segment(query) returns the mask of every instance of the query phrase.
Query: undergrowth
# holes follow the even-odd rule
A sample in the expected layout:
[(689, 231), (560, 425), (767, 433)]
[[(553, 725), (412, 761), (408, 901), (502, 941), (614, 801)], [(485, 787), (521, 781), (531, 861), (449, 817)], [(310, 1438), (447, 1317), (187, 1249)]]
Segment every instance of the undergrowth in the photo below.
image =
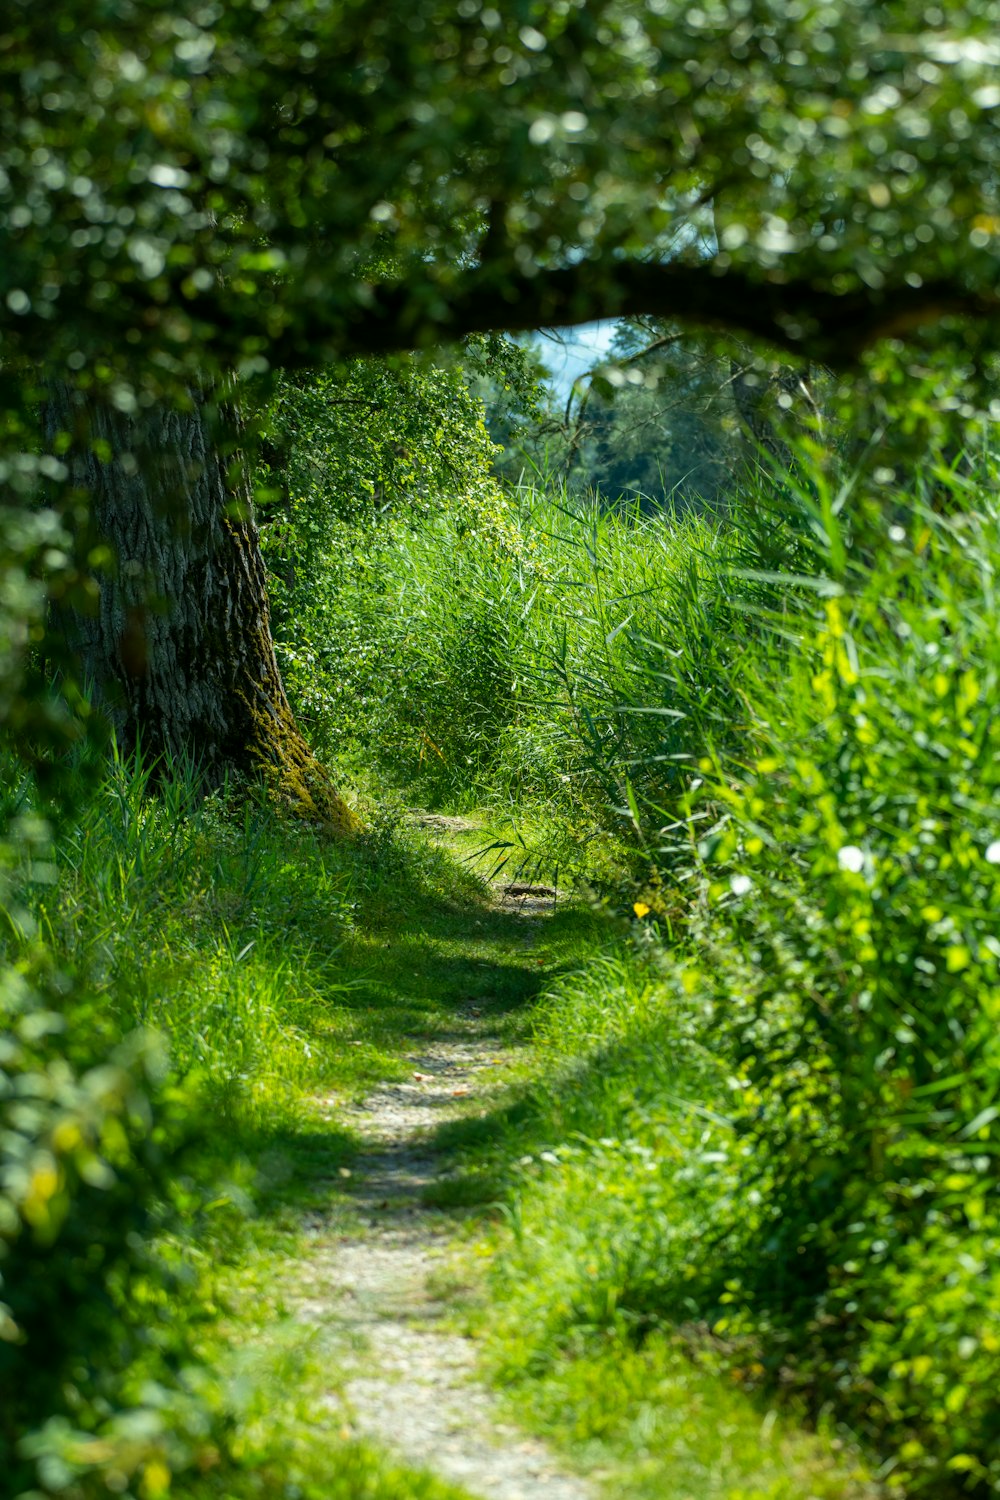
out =
[[(892, 493), (854, 480), (818, 451), (745, 498), (726, 521), (670, 520), (555, 504), (522, 492), (515, 536), (458, 542), (458, 521), (438, 514), (416, 531), (386, 531), (369, 557), (341, 555), (332, 653), (351, 658), (350, 711), (327, 705), (346, 757), (365, 746), (383, 770), (454, 806), (466, 798), (524, 810), (554, 858), (590, 879), (615, 909), (647, 929), (640, 981), (592, 963), (558, 1006), (558, 1049), (572, 1086), (549, 1123), (552, 1162), (515, 1192), (513, 1214), (538, 1220), (530, 1255), (515, 1238), (498, 1294), (508, 1346), (497, 1368), (533, 1377), (595, 1329), (613, 1329), (624, 1349), (681, 1326), (696, 1330), (693, 1345), (751, 1385), (792, 1396), (816, 1415), (833, 1410), (869, 1444), (890, 1487), (945, 1494), (1000, 1487), (1000, 1435), (993, 1396), (1000, 1374), (996, 1172), (997, 812), (997, 522), (990, 455), (952, 470), (932, 466)], [(354, 629), (372, 654), (343, 650)]]
[(811, 568), (730, 570), (726, 584), (734, 610), (747, 572), (746, 631), (728, 666), (713, 656), (705, 676), (732, 674), (713, 696), (741, 709), (720, 734), (650, 662), (682, 653), (676, 637), (618, 634), (616, 680), (670, 721), (660, 744), (687, 768), (677, 784), (653, 757), (627, 764), (609, 739), (607, 775), (627, 775), (633, 829), (653, 867), (634, 905), (635, 944), (616, 958), (595, 959), (556, 990), (539, 1039), (551, 1078), (517, 1116), (517, 1135), (541, 1143), (509, 1192), (514, 1232), (499, 1261), (492, 1353), (500, 1378), (571, 1391), (573, 1362), (615, 1340), (623, 1355), (680, 1328), (692, 1354), (769, 1399), (778, 1392), (818, 1417), (833, 1413), (866, 1442), (890, 1488), (945, 1495), (1000, 1488), (1000, 1438), (994, 1393), (1000, 1380), (996, 1078), (998, 840), (996, 571), (1000, 533), (986, 473), (979, 485), (953, 483), (944, 516), (914, 493), (894, 496), (889, 519), (859, 499), (853, 511), (818, 480), (804, 493), (790, 546)]
[[(7, 789), (22, 848), (8, 859), (8, 1003), (15, 1038), (6, 1060), (33, 1105), (9, 1104), (4, 1277), (20, 1274), (27, 1300), (8, 1302), (7, 1370), (20, 1371), (62, 1285), (64, 1353), (22, 1385), (43, 1417), (26, 1445), (12, 1436), (22, 1408), (7, 1406), (5, 1437), (26, 1484), (85, 1493), (90, 1471), (113, 1472), (154, 1500), (171, 1473), (221, 1493), (252, 1448), (231, 1399), (199, 1375), (211, 1245), (238, 1245), (246, 1203), (290, 1203), (310, 1111), (325, 1114), (334, 1155), (352, 1150), (338, 1110), (379, 1077), (402, 1077), (410, 1038), (445, 1029), (456, 996), (487, 1004), (511, 1037), (533, 1032), (539, 1067), (517, 1101), (441, 1141), (465, 1150), (468, 1172), (441, 1191), (453, 1201), (500, 1205), (488, 1359), (534, 1420), (561, 1439), (631, 1454), (628, 1484), (655, 1494), (670, 1462), (695, 1494), (738, 1494), (750, 1452), (699, 1442), (696, 1418), (668, 1425), (669, 1401), (729, 1385), (751, 1395), (774, 1437), (761, 1494), (845, 1493), (866, 1483), (859, 1442), (889, 1488), (944, 1497), (1000, 1491), (1000, 1217), (997, 1190), (1000, 837), (997, 812), (998, 526), (992, 458), (914, 477), (906, 490), (869, 492), (816, 452), (712, 522), (617, 513), (523, 492), (483, 528), (443, 506), (361, 532), (340, 517), (311, 542), (319, 571), (284, 662), (315, 739), (367, 784), (397, 788), (357, 848), (337, 848), (281, 823), (252, 796), (205, 796), (190, 774), (165, 778), (155, 797), (142, 764), (118, 765), (51, 845), (30, 786)], [(477, 844), (486, 859), (586, 883), (618, 934), (591, 915), (554, 964), (516, 949), (509, 921), (481, 906), (476, 880), (403, 828), (405, 804), (490, 808)], [(835, 1474), (797, 1446), (796, 1413), (825, 1425), (846, 1456)], [(93, 1200), (109, 1214), (94, 1253), (69, 1233)], [(197, 1120), (224, 1140), (221, 1160), (203, 1152)], [(107, 1312), (92, 1340), (84, 1286)], [(270, 1460), (243, 1466), (266, 1495)], [(172, 1072), (143, 1030), (168, 1039)], [(172, 1324), (151, 1308), (188, 1307)]]
[[(336, 1370), (310, 1371), (305, 1334), (288, 1323), (262, 1279), (280, 1250), (287, 1254), (296, 1205), (317, 1169), (332, 1183), (355, 1149), (352, 1133), (330, 1118), (379, 1078), (404, 1076), (414, 1030), (447, 1026), (449, 1007), (419, 970), (453, 966), (464, 977), (455, 928), (482, 905), (479, 882), (388, 817), (376, 818), (365, 840), (341, 847), (282, 819), (248, 787), (207, 795), (193, 766), (149, 767), (139, 757), (102, 771), (84, 756), (74, 818), (54, 838), (39, 815), (44, 802), (29, 779), (8, 776), (8, 824), (23, 837), (7, 845), (0, 1107), (0, 1462), (6, 1493), (87, 1497), (113, 1493), (151, 1500), (170, 1492), (199, 1497), (370, 1495), (375, 1500), (445, 1500), (450, 1488), (390, 1466), (363, 1445), (345, 1442), (329, 1397)], [(389, 941), (411, 926), (420, 932), (387, 961)], [(235, 1352), (250, 1339), (253, 1358)]]
[[(732, 727), (737, 714), (732, 684), (741, 653), (730, 577), (745, 541), (717, 522), (690, 517), (669, 524), (641, 513), (615, 511), (524, 488), (512, 495), (503, 528), (471, 527), (463, 510), (442, 510), (415, 527), (403, 521), (364, 531), (331, 522), (321, 584), (295, 597), (294, 634), (309, 647), (278, 641), (289, 688), (317, 743), (371, 783), (394, 783), (429, 806), (516, 808), (520, 818), (544, 808), (550, 839), (562, 825), (594, 834), (632, 833), (628, 796), (629, 775), (652, 776), (665, 795), (679, 786), (693, 722), (702, 735)], [(648, 700), (652, 683), (662, 683), (663, 704)]]

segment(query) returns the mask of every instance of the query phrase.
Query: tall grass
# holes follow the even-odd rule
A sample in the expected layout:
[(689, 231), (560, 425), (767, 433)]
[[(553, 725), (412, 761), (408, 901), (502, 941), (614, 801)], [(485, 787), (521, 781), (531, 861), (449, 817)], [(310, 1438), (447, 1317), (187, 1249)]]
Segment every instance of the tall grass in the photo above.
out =
[(351, 919), (353, 873), (347, 864), (326, 857), (309, 830), (289, 831), (251, 792), (239, 801), (223, 793), (207, 796), (194, 766), (178, 764), (157, 775), (153, 796), (152, 770), (140, 756), (117, 760), (56, 847), (61, 877), (57, 904), (41, 904), (47, 935), (56, 951), (71, 953), (94, 993), (105, 995), (121, 1029), (149, 1025), (165, 1036), (178, 1074), (199, 1073), (219, 1109), (273, 1126), (296, 1111), (302, 1083), (316, 1075), (315, 1040), (340, 988), (337, 954)]
[(566, 498), (523, 488), (514, 495), (505, 529), (469, 532), (460, 513), (430, 517), (417, 529), (398, 526), (363, 544), (341, 535), (333, 549), (325, 586), (300, 603), (304, 645), (285, 647), (285, 668), (300, 711), (327, 752), (366, 777), (405, 786), (434, 804), (548, 804), (612, 829), (631, 827), (630, 786), (666, 796), (682, 784), (692, 744), (734, 729), (741, 708), (733, 689), (746, 631), (730, 578), (741, 548), (739, 535), (719, 523), (691, 517), (672, 523), (591, 503), (577, 508)]
[(544, 808), (579, 838), (612, 830), (644, 884), (630, 893), (646, 935), (617, 979), (597, 964), (553, 1004), (567, 1047), (553, 1043), (575, 1102), (547, 1104), (556, 1166), (524, 1188), (519, 1215), (534, 1227), (510, 1254), (508, 1355), (529, 1370), (601, 1325), (635, 1340), (653, 1328), (694, 1323), (745, 1378), (800, 1392), (817, 1410), (830, 1401), (883, 1453), (887, 1481), (938, 1493), (1000, 1488), (1000, 1441), (993, 1393), (1000, 1382), (997, 1012), (1000, 983), (995, 917), (1000, 888), (998, 521), (993, 461), (986, 455), (975, 474), (929, 470), (897, 493), (869, 492), (823, 460), (745, 495), (726, 521), (641, 517), (519, 493), (506, 537), (462, 535), (459, 521), (440, 515), (420, 531), (393, 532), (339, 573), (327, 644), (331, 665), (348, 657), (350, 713), (330, 716), (331, 742), (443, 801), (482, 798)]
[[(994, 925), (1000, 892), (998, 515), (988, 474), (960, 490), (943, 516), (918, 495), (897, 495), (891, 511), (825, 506), (810, 492), (796, 549), (812, 560), (812, 573), (741, 566), (728, 585), (746, 611), (746, 638), (722, 666), (709, 655), (706, 685), (740, 710), (719, 729), (694, 712), (671, 722), (655, 755), (636, 755), (634, 821), (667, 876), (686, 888), (686, 944), (665, 972), (627, 966), (627, 1003), (596, 969), (560, 997), (557, 1027), (578, 1038), (581, 1008), (599, 1045), (601, 1117), (580, 1128), (575, 1100), (558, 1172), (529, 1198), (538, 1241), (513, 1257), (511, 1287), (540, 1288), (559, 1256), (561, 1338), (605, 1321), (628, 1331), (695, 1319), (760, 1380), (802, 1392), (817, 1408), (830, 1401), (881, 1449), (891, 1484), (939, 1493), (1000, 1487), (1000, 1443), (994, 1394), (1000, 1379), (1000, 1137), (998, 1131), (1000, 965)], [(643, 627), (623, 644), (635, 700), (662, 707), (665, 679), (654, 663), (672, 646)], [(682, 745), (698, 774), (672, 799), (656, 757)], [(668, 1075), (693, 1039), (700, 1064), (680, 1090)], [(655, 921), (659, 896), (647, 891), (639, 909)], [(667, 683), (669, 706), (680, 705), (676, 672)], [(556, 1246), (546, 1224), (573, 1224)]]
[[(208, 795), (192, 763), (148, 766), (139, 755), (105, 764), (84, 751), (75, 810), (47, 831), (40, 792), (30, 777), (8, 776), (8, 812), (22, 840), (4, 849), (0, 959), (0, 1462), (7, 1493), (91, 1498), (116, 1492), (154, 1500), (168, 1492), (196, 1497), (260, 1495), (444, 1497), (449, 1487), (393, 1468), (361, 1444), (346, 1444), (330, 1432), (330, 1370), (312, 1371), (299, 1346), (293, 1377), (274, 1368), (290, 1342), (275, 1336), (274, 1285), (241, 1291), (239, 1328), (254, 1354), (236, 1364), (217, 1323), (236, 1281), (264, 1259), (247, 1214), (269, 1215), (281, 1190), (286, 1198), (307, 1152), (311, 1170), (334, 1174), (353, 1144), (342, 1125), (317, 1130), (317, 1110), (399, 1068), (391, 1052), (410, 1050), (413, 1013), (400, 998), (390, 1017), (359, 914), (376, 927), (389, 907), (403, 923), (413, 903), (469, 894), (471, 883), (383, 820), (363, 842), (339, 847), (284, 819), (248, 786)], [(369, 1004), (350, 1009), (362, 989)]]
[[(293, 693), (319, 744), (367, 780), (446, 807), (486, 801), (525, 821), (600, 888), (602, 840), (632, 873), (609, 898), (621, 917), (621, 944), (555, 984), (537, 1036), (545, 1064), (530, 1109), (519, 1116), (516, 1155), (529, 1157), (507, 1204), (513, 1231), (498, 1264), (492, 1359), (508, 1381), (547, 1380), (550, 1401), (597, 1418), (580, 1369), (610, 1347), (633, 1376), (648, 1349), (678, 1336), (694, 1357), (749, 1387), (794, 1394), (815, 1413), (833, 1410), (866, 1438), (896, 1489), (944, 1496), (1000, 1491), (1000, 1277), (999, 949), (994, 922), (1000, 893), (1000, 599), (1000, 519), (989, 457), (976, 474), (916, 476), (905, 492), (870, 494), (815, 463), (744, 496), (726, 520), (642, 516), (520, 490), (502, 522), (476, 530), (458, 510), (365, 535), (338, 524), (283, 652)], [(24, 961), (38, 931), (75, 963), (115, 1029), (153, 1021), (232, 1126), (251, 1130), (288, 1116), (299, 1086), (324, 1075), (357, 900), (370, 898), (376, 868), (281, 828), (250, 800), (205, 799), (190, 770), (166, 782), (154, 800), (142, 764), (118, 765), (52, 860), (40, 835), (11, 910), (11, 956)]]

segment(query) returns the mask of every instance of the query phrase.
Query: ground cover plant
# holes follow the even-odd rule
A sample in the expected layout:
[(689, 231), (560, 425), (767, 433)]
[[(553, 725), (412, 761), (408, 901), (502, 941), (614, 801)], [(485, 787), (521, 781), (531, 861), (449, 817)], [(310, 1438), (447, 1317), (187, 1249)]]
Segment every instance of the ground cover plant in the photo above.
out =
[[(668, 709), (664, 752), (687, 748), (684, 796), (657, 801), (671, 785), (654, 761), (623, 766), (610, 735), (608, 777), (627, 775), (633, 794), (622, 810), (637, 824), (663, 883), (649, 882), (634, 908), (642, 928), (630, 953), (563, 986), (541, 1039), (555, 1063), (533, 1127), (542, 1148), (516, 1195), (518, 1232), (502, 1269), (499, 1369), (537, 1375), (600, 1341), (602, 1329), (640, 1347), (653, 1331), (690, 1325), (694, 1355), (727, 1364), (741, 1381), (781, 1388), (843, 1415), (881, 1451), (889, 1485), (940, 1493), (997, 1484), (996, 1104), (995, 1099), (996, 716), (995, 517), (989, 466), (974, 482), (944, 484), (953, 502), (945, 516), (916, 495), (895, 495), (893, 508), (815, 520), (811, 576), (771, 576), (751, 601), (745, 645), (730, 656), (729, 699), (743, 710), (721, 733), (693, 715), (670, 715), (677, 675), (650, 670), (648, 623), (633, 643), (625, 627), (616, 639), (652, 709)], [(660, 660), (679, 655), (677, 634), (656, 639)], [(562, 1397), (573, 1384), (572, 1359), (563, 1365)]]
[[(6, 963), (0, 1269), (4, 1297), (2, 1467), (11, 1493), (161, 1495), (319, 1494), (444, 1498), (448, 1487), (395, 1468), (361, 1445), (342, 1442), (331, 1465), (331, 1419), (317, 1414), (319, 1371), (310, 1368), (308, 1352), (275, 1331), (274, 1295), (254, 1280), (255, 1246), (317, 1152), (332, 1177), (354, 1149), (350, 1132), (329, 1123), (318, 1147), (309, 1127), (319, 1094), (339, 1101), (402, 1069), (397, 1057), (415, 1026), (442, 1024), (426, 988), (412, 982), (415, 957), (455, 967), (468, 986), (482, 974), (449, 947), (449, 923), (477, 884), (414, 841), (374, 828), (363, 849), (340, 851), (277, 817), (264, 801), (227, 792), (210, 796), (191, 765), (155, 769), (135, 759), (81, 769), (87, 792), (59, 838), (45, 832), (31, 780), (10, 778), (12, 813), (34, 838), (11, 853), (4, 953)], [(419, 909), (423, 945), (406, 941), (392, 968), (372, 956)], [(237, 1347), (251, 1337), (258, 1349), (249, 1361), (235, 1357), (225, 1323), (239, 1307)]]
[[(343, 845), (277, 815), (250, 783), (213, 789), (194, 766), (77, 751), (72, 815), (45, 832), (45, 785), (10, 766), (6, 813), (22, 837), (8, 859), (8, 949), (19, 1038), (7, 1061), (43, 1112), (13, 1114), (8, 1316), (16, 1335), (7, 1363), (40, 1339), (53, 1295), (72, 1303), (87, 1261), (72, 1227), (98, 1245), (117, 1360), (87, 1335), (87, 1305), (60, 1329), (66, 1350), (24, 1395), (46, 1418), (15, 1451), (36, 1485), (99, 1485), (112, 1464), (152, 1494), (165, 1473), (197, 1494), (199, 1463), (248, 1485), (316, 1463), (309, 1419), (289, 1414), (282, 1458), (237, 1410), (211, 1347), (212, 1244), (259, 1244), (260, 1224), (284, 1222), (353, 1151), (337, 1110), (380, 1079), (405, 1076), (410, 1039), (446, 1026), (449, 994), (507, 1009), (503, 1025), (535, 1049), (514, 1103), (441, 1141), (466, 1161), (440, 1202), (500, 1204), (486, 1363), (551, 1436), (601, 1452), (640, 1494), (683, 1460), (693, 1493), (733, 1493), (754, 1464), (767, 1493), (845, 1492), (868, 1483), (857, 1441), (890, 1487), (947, 1494), (997, 1486), (995, 1105), (996, 698), (996, 521), (991, 454), (929, 469), (894, 489), (816, 448), (791, 469), (757, 477), (723, 516), (659, 516), (521, 487), (469, 507), (439, 490), (390, 516), (308, 513), (310, 570), (287, 570), (279, 592), (287, 632), (310, 643), (306, 672), (289, 645), (286, 674), (301, 715), (342, 768), (399, 789), (380, 811), (362, 798), (367, 835)], [(481, 908), (480, 876), (499, 865), (586, 889), (602, 917), (566, 918), (559, 960), (500, 959), (514, 932)], [(764, 1457), (743, 1418), (745, 1395), (826, 1422), (847, 1463), (834, 1470), (778, 1418), (782, 1457)], [(400, 824), (419, 803), (476, 813), (461, 843), (480, 862), (464, 873)], [(728, 1459), (696, 1448), (699, 1402), (721, 1412), (720, 1379), (739, 1392)], [(206, 1154), (200, 1120), (221, 1122), (231, 1150)], [(276, 570), (297, 542), (287, 520), (268, 550)], [(663, 1413), (686, 1393), (689, 1415), (670, 1427)], [(599, 1397), (617, 1371), (618, 1403)]]
[[(535, 1376), (602, 1329), (640, 1347), (657, 1330), (690, 1326), (697, 1358), (729, 1364), (742, 1382), (791, 1392), (814, 1411), (836, 1410), (881, 1453), (887, 1483), (943, 1491), (996, 1482), (995, 1119), (993, 918), (997, 851), (994, 757), (996, 521), (989, 454), (960, 473), (941, 465), (892, 492), (819, 467), (773, 477), (726, 523), (657, 521), (520, 493), (506, 537), (467, 540), (459, 562), (448, 515), (377, 539), (377, 566), (340, 576), (337, 617), (349, 631), (362, 610), (379, 672), (378, 714), (397, 731), (382, 740), (364, 710), (367, 663), (357, 656), (347, 730), (393, 774), (453, 807), (488, 798), (562, 859), (575, 833), (580, 869), (644, 932), (618, 972), (594, 964), (565, 994), (541, 1043), (554, 1051), (552, 1099), (541, 1105), (542, 1175), (515, 1190), (519, 1234), (500, 1281), (499, 1370)], [(599, 1057), (580, 1091), (579, 1056)], [(594, 859), (598, 832), (616, 861)]]
[[(365, 1446), (346, 1440), (329, 1393), (337, 1388), (337, 1358), (275, 1304), (287, 1257), (303, 1256), (302, 1215), (357, 1232), (347, 1187), (356, 1149), (342, 1107), (381, 1079), (409, 1079), (411, 1048), (450, 1034), (456, 1010), (488, 1013), (492, 1034), (524, 1042), (539, 994), (558, 972), (576, 972), (603, 941), (608, 918), (569, 904), (526, 941), (524, 919), (485, 900), (480, 882), (414, 832), (381, 824), (358, 850), (330, 847), (261, 806), (205, 795), (184, 768), (153, 797), (145, 769), (124, 762), (94, 788), (93, 802), (34, 883), (22, 883), (20, 944), (32, 921), (48, 928), (51, 954), (76, 953), (77, 983), (90, 989), (90, 1018), (61, 996), (53, 1002), (53, 1027), (66, 1018), (99, 1063), (83, 1080), (128, 1110), (135, 1162), (112, 1131), (106, 1138), (104, 1178), (95, 1175), (93, 1155), (78, 1186), (67, 1152), (91, 1144), (90, 1121), (63, 1077), (55, 1131), (23, 1116), (38, 1195), (44, 1188), (40, 1157), (52, 1154), (51, 1236), (32, 1202), (3, 1262), (16, 1318), (33, 1291), (46, 1290), (43, 1308), (58, 1314), (64, 1361), (36, 1317), (8, 1349), (8, 1376), (25, 1390), (23, 1403), (7, 1409), (10, 1471), (22, 1487), (70, 1496), (108, 1493), (217, 1495), (366, 1494), (392, 1500), (452, 1493), (427, 1479), (392, 1468)], [(773, 1495), (801, 1493), (812, 1481), (831, 1496), (856, 1493), (850, 1472), (802, 1435), (760, 1433), (760, 1414), (745, 1399), (692, 1385), (678, 1361), (664, 1363), (655, 1410), (708, 1402), (739, 1449), (709, 1485), (718, 1462), (706, 1453), (691, 1468), (693, 1493), (728, 1494), (768, 1471)], [(115, 1040), (152, 1015), (171, 1048), (172, 1073), (162, 1044), (146, 1065), (148, 1103), (128, 1081), (149, 1042)], [(287, 944), (267, 950), (273, 916), (263, 895), (280, 898)], [(481, 847), (485, 831), (472, 825), (455, 836), (465, 850)], [(118, 941), (107, 944), (110, 909), (119, 917)], [(514, 1074), (522, 1082), (536, 1070), (528, 1055)], [(70, 1118), (85, 1120), (82, 1141), (66, 1131)], [(259, 967), (241, 971), (255, 942)]]

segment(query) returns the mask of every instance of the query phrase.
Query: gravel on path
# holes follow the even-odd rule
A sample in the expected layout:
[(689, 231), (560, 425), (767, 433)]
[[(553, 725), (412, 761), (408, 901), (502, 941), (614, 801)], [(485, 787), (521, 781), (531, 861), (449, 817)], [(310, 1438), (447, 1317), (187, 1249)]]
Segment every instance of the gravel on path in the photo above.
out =
[(468, 1108), (467, 1094), (476, 1102), (476, 1082), (497, 1060), (484, 1024), (470, 1015), (464, 1024), (468, 1037), (436, 1041), (411, 1058), (413, 1081), (382, 1086), (354, 1112), (354, 1123), (365, 1140), (354, 1197), (367, 1230), (326, 1245), (310, 1257), (297, 1305), (300, 1318), (324, 1320), (330, 1316), (354, 1336), (345, 1393), (329, 1400), (342, 1413), (345, 1396), (351, 1427), (413, 1465), (430, 1471), (485, 1500), (595, 1500), (595, 1485), (567, 1472), (545, 1444), (527, 1436), (500, 1415), (497, 1397), (476, 1378), (476, 1348), (470, 1339), (441, 1326), (450, 1310), (432, 1288), (452, 1239), (446, 1214), (423, 1206), (423, 1192), (443, 1168), (426, 1139), (428, 1130)]

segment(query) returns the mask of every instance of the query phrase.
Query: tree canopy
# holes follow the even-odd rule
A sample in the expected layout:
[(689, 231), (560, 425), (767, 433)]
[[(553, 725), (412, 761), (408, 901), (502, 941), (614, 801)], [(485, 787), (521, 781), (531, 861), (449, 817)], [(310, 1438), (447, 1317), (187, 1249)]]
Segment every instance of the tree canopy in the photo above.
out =
[(104, 381), (139, 365), (148, 381), (188, 380), (209, 362), (247, 372), (440, 341), (475, 331), (524, 328), (639, 312), (742, 332), (835, 364), (853, 361), (870, 342), (964, 314), (968, 339), (991, 346), (1000, 325), (994, 283), (1000, 224), (999, 4), (930, 7), (904, 0), (706, 0), (696, 7), (671, 0), (561, 0), (496, 7), (476, 0), (412, 0), (373, 7), (364, 0), (180, 0), (63, 0), (52, 10), (13, 0), (0, 27), (0, 301), (5, 364), (18, 356)]

